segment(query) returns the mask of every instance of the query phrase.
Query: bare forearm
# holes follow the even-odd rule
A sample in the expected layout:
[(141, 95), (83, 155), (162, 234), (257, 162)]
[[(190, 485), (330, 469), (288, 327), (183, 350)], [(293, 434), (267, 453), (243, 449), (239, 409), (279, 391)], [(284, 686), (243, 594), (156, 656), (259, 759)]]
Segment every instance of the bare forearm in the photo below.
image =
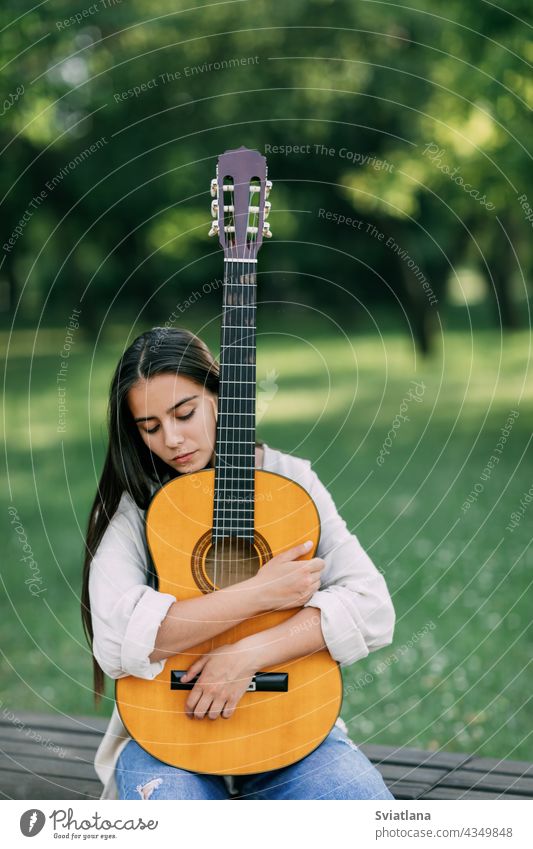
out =
[(148, 658), (152, 663), (182, 652), (223, 632), (249, 618), (262, 612), (255, 588), (247, 580), (224, 589), (191, 599), (175, 602), (170, 608), (158, 631), (153, 651)]
[(319, 608), (305, 607), (294, 615), (275, 627), (258, 632), (239, 641), (239, 646), (248, 650), (253, 653), (255, 664), (258, 670), (296, 659), (327, 648), (323, 636), (321, 628), (321, 614)]

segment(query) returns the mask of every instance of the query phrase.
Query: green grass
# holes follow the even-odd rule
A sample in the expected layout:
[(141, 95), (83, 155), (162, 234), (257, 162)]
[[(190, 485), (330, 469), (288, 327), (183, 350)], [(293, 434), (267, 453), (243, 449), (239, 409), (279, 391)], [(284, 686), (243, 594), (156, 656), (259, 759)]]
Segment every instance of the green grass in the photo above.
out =
[[(490, 330), (446, 332), (435, 355), (422, 361), (406, 336), (366, 334), (346, 338), (306, 327), (301, 340), (288, 329), (259, 337), (258, 381), (268, 381), (259, 394), (259, 436), (274, 446), (312, 459), (319, 476), (329, 486), (340, 511), (387, 580), (398, 613), (394, 643), (344, 670), (346, 692), (342, 712), (355, 741), (476, 752), (484, 756), (531, 758), (530, 534), (533, 503), (513, 533), (505, 528), (531, 484), (531, 381), (528, 374), (529, 338), (526, 330), (504, 337)], [(0, 630), (4, 659), (0, 699), (10, 709), (92, 714), (90, 654), (82, 635), (79, 613), (82, 536), (105, 449), (105, 411), (108, 382), (126, 336), (126, 328), (109, 328), (97, 347), (80, 330), (68, 369), (66, 433), (57, 434), (56, 376), (64, 330), (40, 330), (33, 353), (34, 333), (23, 330), (10, 339), (7, 386), (8, 500), (17, 510), (47, 591), (34, 599), (24, 581), (30, 574), (7, 513), (3, 578), (7, 594)], [(481, 477), (511, 410), (520, 410), (498, 462), (467, 513), (460, 508)], [(408, 410), (382, 466), (375, 461), (413, 380), (425, 384), (421, 402), (407, 401)], [(108, 699), (100, 713), (111, 713), (113, 688), (107, 683)]]

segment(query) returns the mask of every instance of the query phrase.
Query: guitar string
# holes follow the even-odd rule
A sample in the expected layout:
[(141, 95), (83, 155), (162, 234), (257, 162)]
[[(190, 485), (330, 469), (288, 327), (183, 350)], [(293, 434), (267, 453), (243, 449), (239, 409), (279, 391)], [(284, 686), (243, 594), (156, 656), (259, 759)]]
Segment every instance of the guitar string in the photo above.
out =
[[(242, 413), (242, 386), (246, 386), (245, 399), (246, 408), (252, 395), (251, 388), (253, 382), (255, 393), (255, 383), (250, 355), (253, 354), (253, 345), (251, 341), (255, 324), (251, 304), (253, 300), (253, 286), (250, 282), (252, 263), (249, 261), (243, 268), (244, 276), (239, 282), (237, 287), (240, 292), (239, 300), (243, 303), (243, 309), (240, 311), (244, 318), (240, 331), (235, 337), (243, 347), (235, 351), (235, 358), (239, 364), (240, 373), (239, 378), (240, 387), (239, 396)], [(249, 526), (253, 505), (247, 500), (253, 492), (251, 480), (255, 463), (255, 447), (249, 439), (254, 423), (247, 420), (253, 416), (240, 416), (237, 445), (237, 468), (241, 465), (242, 458), (244, 484), (241, 491), (240, 486), (234, 488), (238, 494), (236, 508), (237, 524), (245, 529), (250, 535), (254, 532)], [(237, 533), (237, 540), (241, 539), (242, 551), (237, 562), (244, 575), (246, 567), (244, 559), (250, 540), (243, 534), (242, 539)], [(246, 241), (245, 248), (249, 260), (256, 243), (256, 234), (251, 231), (249, 243), (247, 230), (245, 236)], [(249, 207), (254, 205), (255, 193), (248, 192)], [(248, 211), (247, 224), (253, 227), (255, 223), (255, 212), (251, 219)], [(242, 503), (239, 497), (242, 491)], [(249, 462), (252, 469), (247, 468)], [(241, 476), (238, 471), (237, 478)]]
[[(226, 528), (229, 473), (227, 466), (227, 434), (222, 430), (230, 420), (231, 397), (236, 395), (235, 389), (231, 391), (229, 382), (230, 374), (230, 364), (229, 344), (231, 340), (232, 269), (234, 263), (225, 263), (224, 274), (222, 347), (221, 356), (223, 368), (221, 378), (225, 377), (220, 388), (222, 401), (219, 441), (220, 454), (218, 464), (219, 469), (218, 488), (218, 500), (217, 521), (215, 545), (215, 577), (218, 573), (219, 551), (219, 542), (223, 557), (225, 551), (222, 530)], [(233, 194), (228, 190), (228, 205), (233, 204), (233, 216), (230, 216), (230, 221), (235, 227), (235, 185), (232, 180), (234, 188)], [(224, 193), (225, 175), (222, 175), (222, 226), (225, 227), (225, 216), (224, 205), (226, 200)], [(235, 251), (234, 243), (230, 245), (230, 253)], [(231, 556), (231, 543), (228, 542), (229, 556)], [(224, 563), (221, 564), (221, 570), (224, 577)], [(227, 238), (231, 239), (230, 230)], [(215, 587), (219, 583), (215, 579)], [(237, 259), (234, 255), (230, 259)]]
[[(244, 277), (239, 286), (242, 294), (242, 300), (245, 305), (242, 312), (245, 317), (241, 331), (242, 354), (239, 361), (241, 369), (245, 371), (239, 377), (248, 379), (250, 360), (250, 350), (251, 316), (249, 306), (251, 295), (250, 279), (251, 269), (251, 262), (244, 269)], [(246, 520), (250, 515), (246, 508), (251, 506), (247, 500), (250, 494), (250, 472), (245, 467), (244, 472), (245, 482), (243, 488), (243, 497), (240, 514), (237, 510), (238, 524), (242, 520), (243, 527), (250, 533)], [(249, 417), (241, 416), (238, 434), (239, 438), (238, 453), (239, 458), (246, 454), (250, 455), (253, 447), (247, 443), (247, 421)], [(242, 552), (237, 562), (241, 567), (242, 572), (245, 573), (244, 557), (248, 541), (243, 534), (242, 541)], [(246, 232), (246, 245), (249, 259), (255, 235), (252, 231), (249, 246)], [(251, 395), (249, 382), (247, 384), (245, 406), (248, 406), (248, 401)], [(248, 211), (247, 224), (254, 225), (255, 213), (251, 218)], [(253, 205), (254, 195), (248, 191), (249, 206)], [(242, 464), (246, 467), (250, 460), (250, 456), (245, 456)], [(244, 439), (245, 446), (243, 451), (242, 444), (242, 439)], [(241, 400), (241, 412), (243, 406)], [(242, 398), (242, 388), (240, 394)], [(236, 351), (236, 360), (238, 355)], [(239, 334), (235, 335), (239, 338)]]
[[(250, 493), (250, 471), (247, 467), (251, 446), (248, 438), (250, 429), (243, 415), (243, 387), (250, 388), (251, 382), (248, 375), (249, 370), (250, 338), (254, 313), (250, 306), (251, 287), (249, 283), (252, 263), (246, 260), (246, 252), (249, 260), (251, 251), (248, 247), (248, 233), (246, 229), (242, 260), (233, 265), (228, 275), (229, 305), (227, 312), (229, 320), (226, 332), (226, 362), (228, 366), (228, 379), (225, 392), (230, 393), (225, 406), (232, 419), (230, 438), (223, 442), (232, 462), (228, 463), (228, 456), (222, 458), (224, 465), (224, 486), (223, 519), (229, 518), (229, 525), (228, 562), (231, 567), (236, 556), (237, 579), (240, 580), (245, 569), (244, 554), (247, 542), (246, 534), (251, 516), (246, 508), (252, 506), (245, 500)], [(256, 235), (252, 232), (250, 242), (256, 243)], [(236, 239), (232, 250), (237, 254), (238, 248)], [(250, 400), (250, 392), (247, 391), (244, 403)], [(247, 208), (246, 226), (249, 222), (249, 212)], [(247, 198), (249, 206), (250, 194), (247, 190)], [(235, 198), (233, 198), (234, 213), (235, 217)], [(223, 567), (227, 561), (223, 556)], [(239, 271), (246, 276), (241, 278)]]
[[(224, 412), (232, 417), (231, 438), (220, 436), (226, 450), (231, 446), (230, 452), (233, 463), (227, 464), (227, 456), (221, 455), (218, 466), (222, 473), (222, 510), (218, 499), (218, 532), (215, 539), (215, 586), (217, 582), (218, 542), (221, 537), (220, 526), (227, 527), (226, 521), (229, 511), (229, 565), (233, 562), (233, 540), (235, 535), (236, 540), (237, 571), (240, 566), (245, 575), (244, 555), (249, 543), (253, 551), (253, 542), (246, 539), (246, 531), (251, 534), (250, 523), (253, 504), (247, 500), (254, 490), (250, 485), (255, 471), (255, 446), (249, 438), (251, 433), (255, 431), (255, 422), (246, 423), (255, 410), (255, 397), (248, 391), (245, 402), (252, 400), (252, 411), (247, 410), (246, 422), (243, 415), (242, 390), (245, 385), (248, 389), (255, 380), (255, 359), (253, 355), (255, 344), (255, 283), (249, 283), (253, 265), (251, 259), (252, 249), (248, 247), (247, 230), (244, 250), (245, 255), (236, 265), (241, 266), (245, 276), (239, 280), (239, 269), (234, 270), (234, 266), (224, 275), (226, 283), (225, 292), (230, 297), (223, 299), (223, 321), (224, 361), (229, 375), (223, 388)], [(257, 234), (253, 232), (249, 235), (252, 248), (257, 242)], [(254, 218), (251, 226), (255, 226), (255, 216), (257, 216), (257, 231), (261, 212), (253, 214)], [(231, 250), (238, 254), (236, 239)], [(250, 460), (250, 469), (245, 461), (241, 463), (241, 459)], [(242, 543), (242, 554), (239, 550), (239, 539)], [(259, 184), (259, 205), (262, 192)], [(248, 374), (249, 370), (253, 372), (251, 381)], [(222, 556), (222, 567), (227, 562)], [(235, 222), (235, 202), (234, 209), (234, 226)], [(232, 259), (240, 259), (236, 255)], [(238, 570), (237, 577), (241, 577)]]
[[(257, 283), (256, 272), (253, 268), (254, 264), (250, 261), (247, 278), (247, 290), (249, 307), (247, 324), (248, 360), (250, 367), (247, 371), (251, 372), (252, 384), (253, 389), (248, 396), (254, 398), (250, 406), (253, 415), (245, 418), (245, 422), (250, 418), (250, 432), (247, 437), (254, 436), (249, 448), (251, 469), (249, 473), (248, 494), (249, 499), (249, 511), (244, 511), (245, 515), (249, 515), (251, 520), (249, 547), (250, 558), (253, 553), (255, 522), (255, 474), (256, 400), (257, 389), (256, 384), (256, 319), (257, 315), (256, 302), (256, 289)], [(250, 252), (256, 258), (258, 253), (256, 248), (259, 232), (259, 224), (261, 217), (261, 181), (257, 200), (258, 213), (254, 213), (251, 226), (257, 226), (257, 233), (253, 231), (251, 240), (254, 250)], [(255, 192), (251, 202), (255, 206)], [(263, 191), (267, 188), (265, 181)], [(250, 280), (253, 273), (255, 278)]]

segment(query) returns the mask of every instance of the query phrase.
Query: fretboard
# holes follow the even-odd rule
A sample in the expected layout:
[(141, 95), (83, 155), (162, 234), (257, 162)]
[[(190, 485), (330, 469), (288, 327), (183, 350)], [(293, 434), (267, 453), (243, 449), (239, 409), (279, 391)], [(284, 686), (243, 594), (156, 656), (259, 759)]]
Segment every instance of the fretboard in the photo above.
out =
[(256, 273), (251, 263), (226, 262), (225, 268), (221, 335), (220, 376), (216, 445), (214, 513), (213, 520), (213, 541), (227, 537), (240, 537), (252, 541), (254, 537), (255, 410), (256, 382)]

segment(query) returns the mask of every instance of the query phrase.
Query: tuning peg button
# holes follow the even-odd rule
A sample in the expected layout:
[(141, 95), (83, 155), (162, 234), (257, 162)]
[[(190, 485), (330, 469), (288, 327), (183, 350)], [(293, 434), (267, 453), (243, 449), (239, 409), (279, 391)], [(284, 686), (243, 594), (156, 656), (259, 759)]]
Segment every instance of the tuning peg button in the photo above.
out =
[(262, 234), (264, 238), (270, 238), (272, 237), (272, 233), (270, 229), (270, 225), (268, 222), (264, 222), (263, 226), (263, 230)]
[(216, 199), (212, 201), (211, 206), (211, 213), (213, 218), (217, 219), (218, 217), (218, 200)]
[(214, 220), (212, 223), (211, 228), (208, 234), (209, 237), (214, 236), (219, 234), (219, 225), (218, 221)]
[(264, 208), (264, 219), (267, 219), (269, 215), (271, 208), (271, 204), (269, 201), (265, 201)]
[(272, 190), (273, 185), (271, 180), (266, 180), (265, 185), (265, 198), (268, 198), (271, 190)]
[(217, 197), (218, 195), (218, 183), (217, 178), (213, 178), (211, 181), (210, 188), (210, 192), (212, 197)]

